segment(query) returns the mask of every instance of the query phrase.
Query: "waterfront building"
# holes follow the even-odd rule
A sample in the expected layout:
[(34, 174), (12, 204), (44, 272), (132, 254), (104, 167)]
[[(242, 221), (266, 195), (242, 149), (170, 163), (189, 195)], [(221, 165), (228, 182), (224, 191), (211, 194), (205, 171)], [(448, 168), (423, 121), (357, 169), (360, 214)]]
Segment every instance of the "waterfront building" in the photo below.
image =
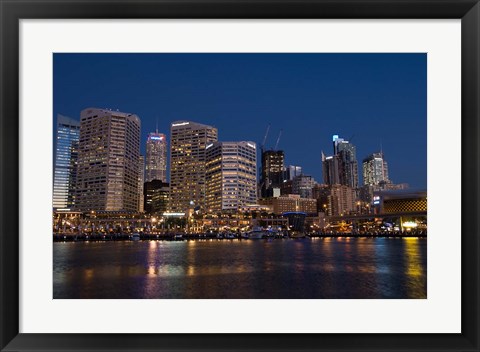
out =
[(247, 141), (239, 142), (215, 142), (206, 146), (206, 207), (209, 212), (213, 212), (225, 210), (237, 210), (241, 207), (251, 204), (256, 204), (257, 198), (257, 182), (256, 143)]
[(153, 180), (144, 183), (143, 192), (144, 205), (144, 209), (147, 214), (161, 214), (167, 211), (168, 207), (169, 195), (169, 184), (160, 180)]
[(216, 128), (211, 126), (189, 121), (176, 121), (171, 124), (170, 143), (170, 202), (169, 209), (174, 212), (187, 212), (193, 205), (201, 209), (205, 207), (206, 187), (205, 181), (206, 161), (206, 146), (217, 141), (218, 137), (218, 132)]
[(327, 215), (331, 216), (342, 215), (346, 215), (356, 211), (356, 190), (348, 186), (344, 185), (330, 185), (330, 194), (327, 198), (328, 202), (327, 209)]
[(145, 170), (144, 167), (145, 163), (145, 159), (144, 156), (140, 155), (139, 157), (139, 161), (138, 186), (138, 191), (139, 197), (138, 210), (140, 213), (144, 212), (144, 189), (143, 191), (145, 179), (144, 181)]
[(363, 159), (362, 165), (363, 167), (363, 181), (364, 185), (368, 185), (377, 186), (382, 182), (389, 183), (388, 169), (388, 165), (384, 158), (383, 151), (378, 153), (374, 153)]
[(273, 194), (273, 188), (280, 188), (283, 182), (284, 172), (284, 152), (280, 150), (268, 150), (262, 152), (261, 169), (261, 197), (271, 197)]
[(300, 176), (302, 173), (302, 168), (301, 166), (287, 165), (285, 169), (284, 181), (289, 180), (293, 180), (296, 176)]
[(329, 185), (321, 184), (315, 184), (315, 185), (312, 190), (312, 198), (317, 199), (317, 211), (320, 212), (326, 213), (329, 201), (328, 198), (330, 196), (331, 192), (330, 187)]
[(55, 155), (55, 163), (53, 185), (53, 209), (69, 209), (73, 207), (75, 203), (75, 188), (77, 169), (78, 145), (80, 130), (80, 122), (71, 118), (59, 114), (57, 117), (56, 142)]
[(292, 190), (293, 194), (298, 194), (302, 198), (313, 198), (313, 187), (314, 187), (316, 183), (313, 177), (309, 175), (303, 175), (303, 174), (293, 178), (292, 185)]
[(274, 214), (282, 214), (286, 212), (304, 212), (308, 214), (313, 214), (317, 213), (317, 199), (301, 198), (300, 199), (300, 195), (291, 194), (285, 196), (265, 198), (259, 200), (259, 204), (271, 207)]
[(374, 205), (378, 213), (386, 214), (395, 213), (426, 213), (427, 211), (427, 191), (380, 191), (374, 193)]
[(140, 137), (141, 122), (138, 115), (105, 109), (87, 108), (81, 112), (79, 149), (78, 154), (77, 191), (77, 201), (76, 208), (83, 211), (128, 211), (137, 212), (139, 203), (139, 171)]
[(149, 133), (146, 144), (146, 151), (145, 174), (145, 183), (154, 180), (160, 180), (167, 183), (167, 175), (166, 171), (167, 167), (167, 142), (165, 134), (159, 133), (157, 129), (156, 132)]

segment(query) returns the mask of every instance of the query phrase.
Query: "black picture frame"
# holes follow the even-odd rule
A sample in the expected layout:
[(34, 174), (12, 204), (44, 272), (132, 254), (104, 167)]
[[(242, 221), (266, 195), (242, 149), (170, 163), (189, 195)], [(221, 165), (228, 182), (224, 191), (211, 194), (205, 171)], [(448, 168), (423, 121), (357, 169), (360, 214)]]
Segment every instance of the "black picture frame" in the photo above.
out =
[[(255, 1), (197, 0), (143, 0), (139, 1), (131, 0), (29, 0), (0, 0), (1, 30), (0, 55), (1, 59), (0, 142), (0, 244), (1, 248), (0, 335), (0, 347), (2, 351), (48, 351), (52, 350), (100, 351), (104, 350), (133, 351), (198, 351), (203, 350), (254, 351), (363, 351), (367, 350), (398, 351), (479, 351), (479, 252), (478, 210), (479, 180), (479, 128), (480, 6), (477, 0), (262, 0)], [(462, 109), (462, 143), (462, 192), (461, 257), (462, 273), (461, 316), (462, 332), (458, 334), (23, 334), (19, 333), (19, 122), (19, 20), (24, 18), (52, 19), (99, 18), (226, 18), (368, 18), (373, 19), (422, 18), (461, 19)]]

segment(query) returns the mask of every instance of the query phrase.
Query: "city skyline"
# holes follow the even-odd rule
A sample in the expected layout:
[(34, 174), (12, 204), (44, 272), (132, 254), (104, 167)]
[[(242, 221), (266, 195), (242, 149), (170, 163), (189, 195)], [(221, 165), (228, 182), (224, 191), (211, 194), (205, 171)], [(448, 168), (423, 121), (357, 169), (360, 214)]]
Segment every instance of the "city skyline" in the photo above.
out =
[[(281, 128), (284, 132), (277, 148), (285, 152), (285, 164), (299, 165), (305, 174), (312, 175), (317, 181), (322, 179), (321, 150), (330, 155), (332, 135), (337, 134), (353, 143), (357, 148), (357, 159), (360, 165), (362, 159), (382, 149), (389, 166), (390, 177), (394, 183), (409, 183), (412, 188), (426, 188), (426, 105), (426, 61), (422, 54), (385, 54), (365, 55), (341, 54), (333, 56), (340, 61), (355, 61), (357, 69), (362, 68), (360, 77), (369, 76), (370, 93), (379, 92), (378, 87), (382, 86), (380, 79), (384, 70), (396, 64), (395, 69), (407, 75), (402, 82), (396, 72), (393, 77), (384, 77), (385, 83), (383, 88), (392, 94), (385, 86), (395, 81), (398, 91), (405, 93), (410, 89), (410, 94), (392, 97), (388, 100), (401, 99), (404, 105), (392, 105), (390, 109), (396, 112), (411, 109), (415, 111), (404, 119), (388, 119), (382, 122), (375, 118), (363, 121), (370, 133), (365, 132), (366, 128), (359, 125), (359, 118), (339, 119), (320, 118), (328, 109), (309, 116), (305, 119), (289, 119), (277, 110), (277, 119), (270, 113), (271, 118), (258, 119), (259, 113), (265, 110), (265, 103), (254, 107), (251, 100), (240, 106), (231, 101), (232, 109), (227, 109), (219, 91), (222, 85), (214, 89), (209, 81), (223, 82), (218, 72), (211, 76), (213, 63), (246, 63), (252, 73), (265, 66), (267, 60), (271, 65), (270, 71), (278, 72), (281, 68), (292, 67), (297, 68), (297, 80), (308, 80), (306, 73), (298, 68), (299, 63), (309, 63), (311, 70), (314, 59), (332, 64), (332, 54), (158, 54), (153, 56), (132, 54), (55, 54), (54, 87), (54, 112), (76, 118), (80, 110), (92, 106), (130, 112), (138, 115), (142, 122), (141, 139), (141, 153), (145, 156), (145, 143), (148, 133), (155, 131), (158, 117), (158, 131), (170, 137), (170, 123), (175, 120), (186, 119), (214, 126), (218, 129), (218, 140), (251, 140), (261, 145), (268, 123), (271, 127), (265, 148), (269, 149), (274, 146)], [(104, 96), (95, 93), (96, 98), (88, 99), (91, 92), (72, 97), (72, 93), (85, 84), (75, 79), (76, 73), (63, 74), (70, 65), (80, 63), (80, 71), (86, 74), (87, 79), (101, 68), (104, 75), (119, 74), (114, 80), (123, 78), (126, 82), (133, 81), (151, 83), (139, 90), (152, 89), (151, 77), (132, 75), (140, 69), (135, 64), (142, 60), (147, 62), (145, 66), (150, 69), (153, 62), (165, 61), (166, 69), (197, 61), (196, 67), (210, 68), (203, 75), (196, 70), (190, 82), (186, 82), (183, 72), (177, 72), (176, 77), (181, 79), (172, 88), (175, 92), (182, 83), (186, 93), (179, 96), (186, 99), (184, 104), (178, 106), (174, 114), (173, 102), (167, 104), (159, 93), (158, 98), (166, 104), (144, 104), (143, 108), (135, 109), (134, 96), (129, 99), (120, 99), (125, 92), (113, 85), (106, 89), (103, 85)], [(231, 90), (238, 92), (239, 97), (245, 97), (245, 92), (238, 91), (240, 83), (246, 85), (254, 79), (250, 76), (239, 83), (239, 73), (244, 72), (238, 65), (228, 68), (219, 65), (221, 72), (227, 71), (238, 80), (231, 82)], [(267, 72), (258, 81), (263, 88), (265, 100), (272, 99), (273, 92), (278, 95), (282, 90), (275, 86), (275, 82), (264, 81), (273, 72)], [(203, 79), (206, 88), (198, 92), (203, 98), (203, 105), (196, 101), (191, 105), (193, 89)], [(252, 117), (228, 122), (226, 118), (235, 116), (238, 110), (243, 111), (250, 109)], [(292, 104), (302, 102), (298, 94), (291, 95)], [(213, 109), (218, 111), (215, 117), (206, 117), (205, 112)], [(306, 114), (305, 105), (298, 104), (298, 114)], [(378, 141), (375, 132), (381, 131), (377, 124), (385, 125)], [(282, 84), (291, 80), (293, 75), (286, 73)], [(156, 117), (146, 111), (155, 108), (159, 111)], [(314, 91), (310, 81), (311, 96), (303, 99), (312, 100)], [(285, 102), (279, 99), (275, 105), (285, 107)], [(403, 144), (394, 147), (400, 135)], [(187, 113), (186, 105), (198, 113)], [(108, 62), (117, 64), (109, 69), (105, 66)], [(365, 108), (359, 109), (358, 116), (365, 114)], [(122, 101), (122, 106), (112, 105), (114, 101)], [(86, 67), (93, 62), (97, 62), (89, 71)], [(304, 93), (306, 88), (297, 84), (299, 90)], [(271, 94), (264, 90), (266, 86), (270, 87)], [(83, 107), (75, 113), (76, 105)], [(123, 74), (118, 71), (120, 66), (124, 68)], [(171, 63), (172, 59), (177, 59), (180, 63)], [(348, 73), (342, 73), (337, 79), (344, 77)], [(173, 74), (166, 81), (172, 83)], [(376, 98), (385, 98), (385, 94), (380, 94)], [(308, 123), (314, 124), (314, 128), (308, 128)], [(294, 133), (300, 128), (301, 134)], [(119, 64), (130, 62), (127, 66)], [(339, 86), (331, 83), (338, 90)], [(230, 93), (230, 100), (235, 96)], [(323, 102), (320, 96), (318, 102)], [(362, 173), (359, 169), (359, 179)], [(313, 137), (308, 137), (313, 132)]]

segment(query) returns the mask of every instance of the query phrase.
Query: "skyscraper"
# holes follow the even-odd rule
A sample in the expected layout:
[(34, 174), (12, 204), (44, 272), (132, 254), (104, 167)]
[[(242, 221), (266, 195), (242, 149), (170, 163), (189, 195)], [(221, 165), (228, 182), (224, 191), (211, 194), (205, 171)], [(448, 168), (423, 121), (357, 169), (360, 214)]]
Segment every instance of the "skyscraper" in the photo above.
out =
[(333, 137), (334, 151), (334, 155), (337, 155), (340, 162), (339, 165), (339, 170), (340, 184), (348, 186), (352, 188), (358, 188), (358, 165), (356, 157), (356, 147), (351, 143), (335, 135)]
[(383, 153), (379, 152), (380, 153), (374, 153), (363, 159), (363, 179), (364, 185), (370, 185), (374, 186), (378, 185), (382, 182), (389, 183), (388, 170), (388, 166), (386, 161), (385, 161)]
[(323, 180), (324, 184), (329, 185), (340, 184), (339, 169), (339, 159), (337, 155), (327, 156), (322, 152), (322, 166)]
[(145, 169), (146, 173), (145, 178), (145, 182), (149, 182), (155, 179), (160, 180), (166, 183), (167, 177), (166, 171), (167, 161), (167, 142), (165, 134), (158, 133), (158, 129), (156, 132), (149, 133), (146, 144), (146, 158)]
[(338, 184), (345, 185), (355, 189), (358, 188), (358, 164), (356, 158), (356, 147), (351, 143), (336, 135), (333, 135), (333, 150), (334, 152), (332, 156), (326, 156), (322, 153), (323, 176), (325, 184), (331, 184), (329, 185)]
[(217, 141), (218, 136), (218, 132), (216, 128), (211, 126), (189, 121), (176, 121), (171, 124), (170, 159), (170, 210), (177, 212), (186, 212), (193, 205), (196, 207), (204, 208), (205, 204), (206, 187), (205, 182), (206, 158), (205, 151), (207, 145)]
[(284, 171), (284, 152), (280, 150), (267, 150), (262, 153), (261, 186), (261, 197), (271, 197), (273, 193), (273, 188), (280, 188), (283, 181)]
[(81, 112), (79, 149), (78, 158), (77, 189), (77, 209), (84, 211), (138, 211), (139, 201), (139, 174), (140, 134), (141, 122), (137, 115), (104, 109), (88, 108)]
[(53, 208), (58, 209), (68, 209), (74, 206), (75, 202), (75, 187), (77, 168), (78, 146), (80, 127), (79, 121), (73, 119), (59, 114), (57, 117), (57, 131), (55, 161), (54, 179), (53, 192)]
[(235, 212), (240, 207), (251, 204), (255, 204), (257, 199), (257, 178), (256, 155), (256, 144), (253, 142), (242, 141), (240, 142), (217, 142), (207, 145), (206, 150), (206, 206), (209, 211), (234, 210)]

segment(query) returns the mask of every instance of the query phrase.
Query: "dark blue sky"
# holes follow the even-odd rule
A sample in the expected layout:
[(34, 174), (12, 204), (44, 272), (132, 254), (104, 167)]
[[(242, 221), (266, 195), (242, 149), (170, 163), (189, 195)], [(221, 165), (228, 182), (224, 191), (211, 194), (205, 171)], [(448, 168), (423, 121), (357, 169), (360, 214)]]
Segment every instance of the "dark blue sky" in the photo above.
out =
[(266, 147), (274, 147), (280, 129), (284, 129), (278, 148), (285, 151), (286, 164), (302, 165), (304, 173), (312, 175), (318, 182), (322, 182), (321, 151), (332, 154), (332, 135), (337, 134), (356, 145), (360, 175), (362, 159), (382, 146), (389, 168), (390, 179), (396, 183), (409, 183), (412, 188), (426, 188), (427, 108), (427, 54), (309, 54), (54, 54), (54, 124), (58, 113), (78, 119), (81, 110), (88, 107), (109, 108), (137, 114), (142, 120), (142, 154), (145, 150), (146, 135), (155, 129), (157, 117), (159, 131), (169, 135), (170, 121), (184, 119), (212, 125), (218, 128), (220, 141), (252, 140), (260, 144), (263, 139), (267, 125), (271, 125)]

